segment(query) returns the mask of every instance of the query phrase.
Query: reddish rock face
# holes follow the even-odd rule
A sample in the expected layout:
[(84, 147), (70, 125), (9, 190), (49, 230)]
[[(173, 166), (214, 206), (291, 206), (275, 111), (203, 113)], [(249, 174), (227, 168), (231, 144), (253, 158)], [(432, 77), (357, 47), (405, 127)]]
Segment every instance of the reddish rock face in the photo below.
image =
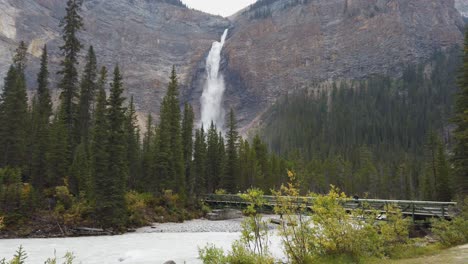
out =
[[(170, 4), (163, 0), (85, 0), (83, 10), (86, 30), (79, 35), (85, 45), (94, 45), (100, 64), (111, 67), (118, 62), (123, 69), (128, 93), (134, 95), (139, 111), (144, 115), (149, 112), (157, 114), (172, 65), (176, 65), (182, 86), (182, 100), (191, 102), (198, 109), (205, 76), (204, 61), (213, 41), (218, 40), (225, 28), (230, 28), (223, 54), (222, 69), (227, 87), (224, 102), (225, 108), (233, 107), (237, 113), (241, 126), (246, 127), (264, 110), (280, 96), (294, 89), (329, 79), (361, 79), (373, 74), (400, 75), (404, 64), (422, 62), (429, 58), (435, 50), (449, 48), (462, 43), (464, 23), (452, 0), (279, 0), (258, 9), (242, 12), (234, 16), (229, 20)], [(30, 43), (29, 88), (34, 89), (40, 47), (47, 42), (51, 55), (51, 73), (56, 73), (60, 54), (58, 48), (61, 44), (59, 22), (64, 13), (65, 0), (0, 0), (0, 79), (11, 62), (12, 52), (20, 39)], [(458, 5), (463, 4), (467, 0), (457, 0)]]
[[(241, 114), (245, 125), (255, 118), (259, 112), (281, 95), (297, 88), (307, 86), (315, 82), (333, 79), (361, 79), (373, 74), (383, 74), (393, 76), (399, 76), (405, 64), (423, 62), (429, 58), (435, 50), (449, 48), (462, 43), (464, 23), (452, 0), (330, 0), (300, 1), (294, 6), (285, 7), (292, 1), (278, 0), (272, 5), (238, 15), (234, 22), (234, 28), (226, 44), (226, 75), (232, 73), (241, 77), (241, 85), (254, 101), (246, 105), (241, 94), (235, 92), (237, 87), (229, 87), (228, 91), (233, 97), (227, 99)], [(265, 17), (255, 17), (267, 13)]]

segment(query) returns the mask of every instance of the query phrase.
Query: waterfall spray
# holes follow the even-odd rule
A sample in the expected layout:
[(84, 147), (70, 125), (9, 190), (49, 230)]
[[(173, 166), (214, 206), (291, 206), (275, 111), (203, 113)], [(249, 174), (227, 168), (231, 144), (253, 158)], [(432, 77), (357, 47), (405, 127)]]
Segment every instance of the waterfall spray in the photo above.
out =
[(219, 71), (220, 67), (222, 49), (229, 30), (226, 28), (221, 38), (220, 42), (217, 41), (213, 43), (212, 47), (206, 60), (206, 68), (207, 78), (201, 98), (201, 123), (205, 128), (209, 127), (212, 121), (219, 129), (223, 129), (224, 123), (225, 112), (222, 106), (222, 101), (225, 88), (224, 79), (222, 75)]

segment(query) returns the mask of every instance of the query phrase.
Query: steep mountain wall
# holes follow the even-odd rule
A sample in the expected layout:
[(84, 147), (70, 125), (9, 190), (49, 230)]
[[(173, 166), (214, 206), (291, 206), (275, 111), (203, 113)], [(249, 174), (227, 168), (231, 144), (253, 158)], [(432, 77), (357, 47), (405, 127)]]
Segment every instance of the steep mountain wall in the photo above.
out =
[(399, 76), (405, 64), (423, 62), (429, 58), (436, 50), (443, 50), (463, 43), (463, 20), (454, 6), (454, 0), (291, 0), (262, 0), (270, 3), (253, 8), (235, 16), (233, 29), (226, 44), (225, 55), (225, 74), (228, 80), (227, 103), (235, 108), (240, 114), (244, 125), (248, 124), (268, 105), (279, 97), (296, 88), (307, 86), (312, 83), (333, 79), (361, 79), (376, 74)]
[[(194, 68), (210, 48), (212, 41), (219, 38), (223, 31), (231, 23), (226, 19), (210, 15), (169, 3), (165, 0), (89, 0), (84, 2), (82, 14), (85, 22), (85, 29), (80, 36), (84, 45), (94, 45), (100, 63), (111, 68), (116, 62), (122, 67), (129, 94), (133, 95), (140, 111), (157, 113), (162, 96), (166, 89), (166, 85), (172, 65), (176, 65), (182, 86), (189, 83)], [(42, 46), (47, 43), (51, 53), (52, 73), (56, 72), (59, 59), (59, 48), (61, 44), (59, 22), (64, 13), (66, 0), (0, 0), (0, 76), (5, 73), (11, 61), (12, 54), (19, 40), (27, 41), (32, 62), (29, 71), (30, 87), (33, 88), (38, 65), (37, 60), (41, 53)], [(86, 46), (82, 53), (83, 58), (86, 53)]]
[[(225, 29), (230, 28), (223, 53), (222, 72), (225, 77), (227, 88), (224, 99), (225, 108), (233, 107), (236, 111), (242, 127), (248, 128), (254, 119), (280, 96), (294, 89), (331, 79), (362, 79), (375, 74), (399, 76), (405, 64), (424, 62), (437, 50), (443, 50), (463, 43), (463, 20), (455, 5), (455, 0), (263, 0), (227, 19), (188, 9), (175, 0), (87, 0), (83, 6), (83, 14), (86, 30), (79, 35), (85, 45), (94, 45), (100, 63), (109, 67), (116, 63), (122, 66), (129, 94), (134, 95), (138, 109), (143, 114), (150, 112), (157, 114), (172, 65), (176, 66), (180, 77), (182, 100), (191, 102), (198, 112), (205, 78), (205, 59), (213, 41), (218, 40)], [(41, 47), (47, 42), (51, 53), (52, 73), (56, 72), (59, 59), (60, 34), (59, 21), (64, 14), (65, 0), (0, 0), (0, 78), (4, 75), (11, 61), (12, 53), (20, 40), (28, 41), (31, 62), (28, 71), (30, 89), (34, 88)], [(467, 0), (457, 0), (457, 6), (461, 7)], [(52, 81), (58, 78), (53, 73)]]

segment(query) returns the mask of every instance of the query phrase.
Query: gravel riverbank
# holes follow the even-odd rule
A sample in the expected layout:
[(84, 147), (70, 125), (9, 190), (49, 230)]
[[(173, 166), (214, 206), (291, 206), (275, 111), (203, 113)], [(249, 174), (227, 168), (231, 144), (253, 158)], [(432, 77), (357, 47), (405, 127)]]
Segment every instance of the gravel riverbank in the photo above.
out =
[[(227, 233), (241, 232), (242, 228), (241, 224), (244, 218), (235, 218), (237, 219), (223, 220), (213, 221), (205, 219), (199, 219), (186, 221), (182, 223), (156, 223), (151, 226), (145, 227), (140, 228), (135, 231), (138, 233), (191, 233), (214, 232), (229, 232)], [(269, 215), (265, 215), (263, 220), (268, 221), (273, 218), (279, 219), (279, 216)], [(276, 225), (272, 224), (268, 224), (270, 229), (275, 229)]]

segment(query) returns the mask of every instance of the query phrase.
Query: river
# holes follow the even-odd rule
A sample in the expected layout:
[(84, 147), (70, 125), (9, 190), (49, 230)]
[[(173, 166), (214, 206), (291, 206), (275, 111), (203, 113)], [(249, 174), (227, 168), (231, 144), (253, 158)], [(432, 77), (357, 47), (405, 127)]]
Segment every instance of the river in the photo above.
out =
[[(91, 264), (114, 264), (121, 263), (144, 264), (156, 264), (171, 260), (177, 263), (202, 263), (198, 258), (198, 248), (211, 243), (226, 250), (230, 249), (232, 242), (240, 237), (240, 219), (222, 221), (194, 220), (179, 224), (170, 223), (157, 225), (140, 229), (136, 233), (132, 233), (116, 236), (65, 238), (35, 239), (6, 239), (0, 240), (0, 258), (10, 258), (21, 244), (28, 254), (26, 263), (35, 264), (43, 263), (48, 258), (53, 256), (55, 250), (57, 256), (61, 257), (68, 251), (73, 252), (76, 257), (76, 263)], [(284, 256), (281, 250), (279, 237), (273, 236), (271, 240), (271, 250), (276, 257), (283, 258)]]

